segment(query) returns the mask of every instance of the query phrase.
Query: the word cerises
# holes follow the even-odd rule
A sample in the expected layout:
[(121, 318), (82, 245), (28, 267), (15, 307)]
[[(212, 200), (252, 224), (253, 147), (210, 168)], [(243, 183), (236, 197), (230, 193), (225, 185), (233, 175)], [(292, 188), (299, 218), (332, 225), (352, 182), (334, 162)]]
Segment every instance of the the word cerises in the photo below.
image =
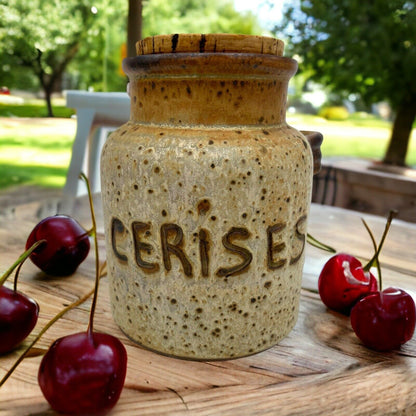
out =
[[(306, 223), (307, 216), (305, 215), (300, 217), (294, 226), (293, 231), (292, 253), (284, 258), (279, 255), (286, 249), (287, 245), (278, 235), (287, 227), (286, 223), (281, 222), (267, 227), (265, 231), (265, 249), (264, 254), (268, 270), (275, 270), (285, 266), (288, 262), (291, 266), (299, 261), (305, 248), (306, 233), (301, 230)], [(162, 254), (163, 266), (167, 272), (172, 268), (171, 256), (175, 256), (181, 263), (185, 276), (191, 278), (194, 274), (194, 266), (189, 260), (184, 247), (184, 234), (182, 228), (174, 223), (165, 223), (160, 226), (160, 249)], [(222, 246), (225, 250), (240, 257), (241, 261), (234, 265), (224, 265), (216, 268), (215, 275), (219, 277), (227, 277), (241, 273), (247, 270), (253, 258), (253, 254), (247, 247), (237, 244), (238, 240), (248, 240), (251, 234), (247, 228), (241, 227), (232, 227), (221, 238)], [(133, 221), (131, 227), (134, 251), (134, 256), (137, 266), (146, 272), (151, 273), (158, 271), (161, 266), (157, 263), (151, 261), (148, 257), (154, 249), (152, 245), (143, 241), (143, 236), (151, 232), (152, 224), (147, 222)], [(113, 217), (111, 223), (111, 244), (114, 255), (121, 263), (128, 263), (128, 258), (123, 248), (123, 242), (128, 231), (124, 223), (120, 219)], [(211, 239), (209, 230), (201, 228), (197, 234), (197, 241), (199, 252), (200, 270), (203, 277), (210, 276), (210, 243)]]

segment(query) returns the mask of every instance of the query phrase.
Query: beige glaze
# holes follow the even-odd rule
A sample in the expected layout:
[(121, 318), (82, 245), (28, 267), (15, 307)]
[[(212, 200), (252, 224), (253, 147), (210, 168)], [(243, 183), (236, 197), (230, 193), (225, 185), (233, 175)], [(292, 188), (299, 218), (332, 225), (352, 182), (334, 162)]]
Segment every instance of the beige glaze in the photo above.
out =
[[(192, 359), (224, 359), (248, 355), (269, 348), (289, 333), (297, 319), (314, 162), (310, 145), (304, 135), (285, 124), (287, 83), (297, 68), (295, 60), (281, 57), (281, 42), (267, 38), (253, 37), (254, 51), (249, 37), (228, 35), (170, 35), (163, 37), (149, 38), (138, 43), (138, 56), (124, 61), (124, 69), (130, 79), (131, 120), (111, 135), (103, 148), (101, 177), (111, 301), (115, 320), (129, 337), (144, 346), (165, 354)], [(321, 138), (314, 137), (315, 168), (319, 168), (319, 146)], [(230, 45), (231, 51), (224, 45), (220, 52), (204, 48), (215, 44)]]

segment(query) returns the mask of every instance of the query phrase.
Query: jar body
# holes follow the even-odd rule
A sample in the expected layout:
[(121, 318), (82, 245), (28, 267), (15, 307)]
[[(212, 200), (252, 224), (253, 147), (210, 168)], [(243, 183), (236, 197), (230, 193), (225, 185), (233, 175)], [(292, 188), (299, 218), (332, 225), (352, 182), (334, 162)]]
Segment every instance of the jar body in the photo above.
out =
[[(242, 108), (255, 120), (263, 118), (262, 122), (244, 124), (232, 118), (239, 116), (214, 115), (215, 123), (201, 122), (203, 106), (186, 110), (177, 104), (169, 103), (169, 97), (176, 96), (173, 101), (189, 98), (189, 84), (167, 83), (166, 77), (154, 78), (130, 76), (133, 119), (113, 133), (104, 146), (101, 163), (101, 181), (111, 302), (115, 320), (126, 334), (141, 345), (164, 354), (191, 359), (226, 359), (244, 356), (269, 348), (288, 334), (295, 324), (298, 313), (308, 212), (311, 196), (313, 161), (311, 149), (305, 137), (282, 120), (272, 123), (271, 116), (263, 116), (256, 110)], [(163, 105), (170, 109), (153, 115), (140, 110), (145, 91), (158, 91), (147, 102), (156, 102), (164, 96), (168, 97)], [(243, 78), (231, 81), (241, 97), (258, 88), (259, 80)], [(211, 95), (226, 94), (228, 79), (225, 75), (209, 79)], [(203, 76), (191, 87), (191, 93), (203, 99), (204, 82)], [(170, 110), (175, 112), (173, 117), (166, 117)]]

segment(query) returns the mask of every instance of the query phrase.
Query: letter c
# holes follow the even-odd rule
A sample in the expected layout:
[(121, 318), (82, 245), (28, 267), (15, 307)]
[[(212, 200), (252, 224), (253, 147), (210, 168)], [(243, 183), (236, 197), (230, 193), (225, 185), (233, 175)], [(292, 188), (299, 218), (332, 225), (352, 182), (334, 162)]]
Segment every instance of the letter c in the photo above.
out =
[(114, 254), (119, 260), (126, 263), (128, 260), (126, 255), (121, 253), (118, 249), (117, 244), (117, 235), (123, 234), (127, 231), (122, 222), (122, 221), (117, 218), (113, 217), (111, 221), (111, 243)]

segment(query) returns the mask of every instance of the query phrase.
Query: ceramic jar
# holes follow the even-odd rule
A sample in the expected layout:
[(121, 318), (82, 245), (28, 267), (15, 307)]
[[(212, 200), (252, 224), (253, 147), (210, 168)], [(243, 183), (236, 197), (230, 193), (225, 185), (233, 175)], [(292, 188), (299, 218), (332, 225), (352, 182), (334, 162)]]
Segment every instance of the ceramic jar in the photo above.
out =
[[(271, 347), (289, 333), (297, 320), (314, 162), (310, 144), (304, 135), (286, 124), (285, 119), (288, 80), (297, 70), (296, 61), (282, 56), (283, 42), (274, 38), (234, 35), (167, 35), (144, 39), (137, 44), (137, 57), (125, 59), (123, 67), (130, 80), (131, 120), (114, 132), (104, 146), (101, 162), (101, 180), (108, 268), (113, 314), (117, 323), (130, 338), (143, 346), (167, 355), (191, 359), (224, 359), (245, 356)], [(315, 169), (319, 168), (321, 135), (314, 135)]]

